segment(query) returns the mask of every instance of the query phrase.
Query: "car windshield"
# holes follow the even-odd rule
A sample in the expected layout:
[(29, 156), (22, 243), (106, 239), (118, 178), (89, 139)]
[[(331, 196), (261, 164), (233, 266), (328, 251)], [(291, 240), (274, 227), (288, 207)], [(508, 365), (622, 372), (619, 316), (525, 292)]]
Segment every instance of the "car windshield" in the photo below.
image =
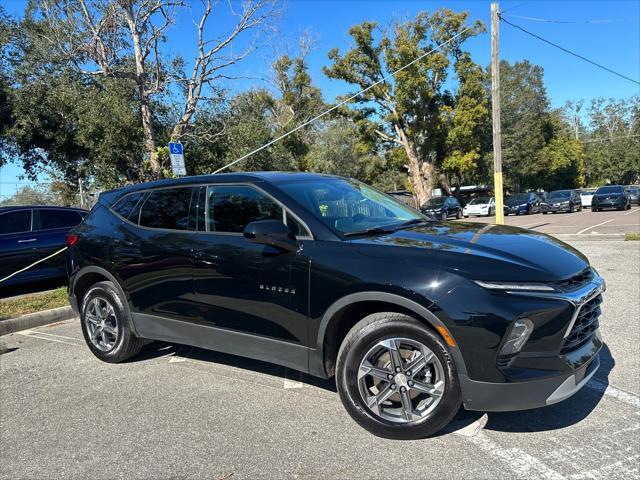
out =
[(515, 194), (510, 197), (510, 200), (521, 201), (527, 201), (529, 197), (529, 194), (527, 193), (517, 193), (519, 194)]
[(551, 199), (570, 198), (571, 194), (572, 193), (568, 190), (564, 190), (560, 191), (554, 191), (549, 194), (548, 198)]
[(338, 178), (324, 178), (320, 180), (286, 182), (279, 184), (279, 188), (316, 215), (326, 225), (344, 234), (353, 234), (378, 229), (397, 227), (407, 222), (418, 223), (422, 221), (430, 221), (427, 217), (381, 192), (358, 181)]
[(434, 207), (439, 207), (444, 203), (445, 197), (437, 197), (431, 199), (427, 202), (426, 202), (424, 206), (425, 208)]
[(476, 205), (487, 204), (490, 202), (490, 198), (488, 197), (476, 197), (469, 202), (469, 205)]
[(601, 187), (594, 193), (599, 194), (610, 194), (614, 193), (618, 194), (623, 193), (623, 187), (621, 186), (604, 186), (606, 187)]

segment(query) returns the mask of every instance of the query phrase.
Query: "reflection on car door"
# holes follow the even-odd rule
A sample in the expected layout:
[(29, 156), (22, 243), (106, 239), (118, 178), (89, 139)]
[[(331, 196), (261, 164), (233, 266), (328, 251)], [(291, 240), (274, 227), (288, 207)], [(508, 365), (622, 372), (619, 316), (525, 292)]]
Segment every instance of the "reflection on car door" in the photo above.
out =
[[(204, 186), (200, 195), (198, 229), (194, 243), (194, 285), (200, 315), (198, 320), (206, 325), (305, 346), (307, 341), (308, 278), (309, 261), (303, 250), (298, 252), (285, 252), (273, 247), (249, 242), (245, 239), (242, 232), (247, 224), (253, 221), (269, 219), (283, 220), (294, 230), (304, 229), (291, 214), (286, 214), (282, 206), (263, 191), (252, 185), (221, 185)], [(308, 238), (308, 232), (303, 232), (302, 238)]]

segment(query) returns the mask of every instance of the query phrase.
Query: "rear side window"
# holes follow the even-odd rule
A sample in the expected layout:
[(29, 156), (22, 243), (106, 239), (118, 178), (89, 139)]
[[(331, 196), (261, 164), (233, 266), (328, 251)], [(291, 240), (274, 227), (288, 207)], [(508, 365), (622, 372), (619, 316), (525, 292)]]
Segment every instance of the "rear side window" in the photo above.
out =
[(2, 214), (0, 216), (0, 234), (9, 234), (31, 231), (31, 224), (32, 210), (21, 210)]
[(39, 222), (39, 229), (46, 230), (59, 228), (70, 227), (77, 225), (82, 221), (82, 217), (78, 212), (70, 210), (38, 210)]
[(150, 193), (142, 208), (140, 215), (140, 225), (145, 227), (162, 229), (181, 230), (188, 230), (189, 224), (189, 213), (191, 200), (192, 188), (179, 188), (155, 190)]
[[(132, 220), (132, 219), (138, 211), (136, 207), (145, 194), (144, 192), (137, 192), (125, 196), (118, 201), (112, 208), (113, 211), (125, 219)], [(138, 223), (136, 218), (134, 223)]]
[(265, 194), (248, 186), (236, 185), (230, 186), (211, 186), (207, 188), (206, 225), (209, 232), (241, 233), (247, 224), (254, 221), (274, 219), (283, 221), (283, 210), (278, 204)]

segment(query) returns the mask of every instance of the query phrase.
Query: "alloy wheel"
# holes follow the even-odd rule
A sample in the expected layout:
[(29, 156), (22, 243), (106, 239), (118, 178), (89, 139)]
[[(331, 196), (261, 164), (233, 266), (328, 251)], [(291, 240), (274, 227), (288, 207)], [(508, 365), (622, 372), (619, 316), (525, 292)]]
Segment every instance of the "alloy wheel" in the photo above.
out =
[(425, 345), (415, 340), (404, 338), (392, 338), (380, 341), (369, 350), (363, 358), (358, 369), (358, 386), (360, 395), (371, 412), (383, 419), (391, 422), (409, 424), (419, 422), (430, 414), (442, 400), (446, 383), (444, 369), (438, 357)]
[(85, 310), (84, 320), (90, 342), (98, 349), (105, 352), (111, 351), (115, 346), (118, 336), (118, 321), (113, 307), (107, 299), (100, 297), (96, 297), (91, 299)]

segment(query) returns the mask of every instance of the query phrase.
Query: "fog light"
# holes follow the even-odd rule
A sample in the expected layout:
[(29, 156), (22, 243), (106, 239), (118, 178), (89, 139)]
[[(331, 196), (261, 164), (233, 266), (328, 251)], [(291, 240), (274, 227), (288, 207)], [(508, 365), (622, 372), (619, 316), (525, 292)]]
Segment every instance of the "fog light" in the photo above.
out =
[(499, 353), (501, 355), (512, 355), (518, 353), (522, 348), (528, 339), (533, 329), (533, 324), (529, 319), (523, 318), (515, 321), (512, 326), (510, 332)]

